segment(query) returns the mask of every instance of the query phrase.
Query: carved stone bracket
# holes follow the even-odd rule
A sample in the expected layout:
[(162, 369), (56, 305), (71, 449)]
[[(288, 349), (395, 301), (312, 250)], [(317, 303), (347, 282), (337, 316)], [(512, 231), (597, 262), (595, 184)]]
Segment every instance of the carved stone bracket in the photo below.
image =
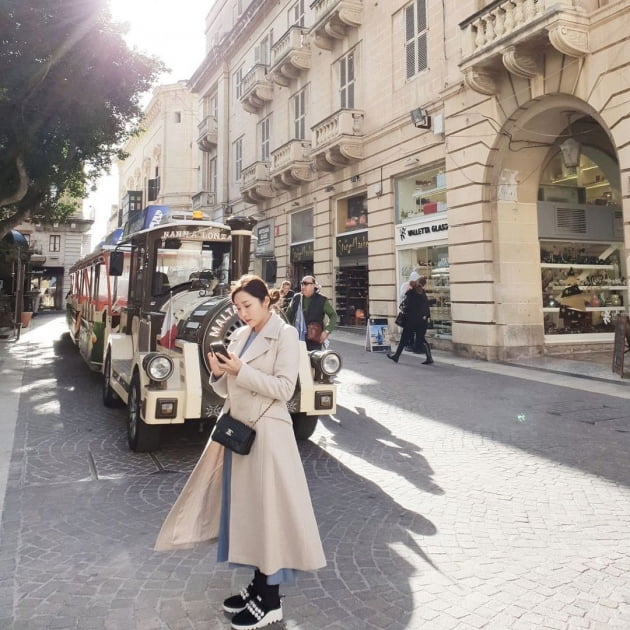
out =
[(486, 95), (495, 95), (497, 92), (496, 75), (492, 72), (472, 67), (464, 71), (464, 78), (467, 85), (473, 90)]
[(508, 46), (502, 53), (502, 60), (504, 65), (510, 73), (523, 78), (530, 79), (536, 76), (540, 71), (540, 65), (537, 57), (522, 50), (520, 50), (515, 46)]
[(318, 170), (330, 171), (339, 168), (345, 167), (363, 158), (363, 146), (362, 142), (354, 140), (343, 140), (337, 142), (317, 155), (315, 159)]
[(248, 203), (257, 204), (274, 197), (276, 193), (270, 182), (264, 182), (256, 185), (252, 187), (241, 191), (241, 195)]
[(302, 183), (313, 181), (315, 178), (315, 173), (311, 170), (310, 166), (306, 166), (302, 167), (298, 167), (292, 168), (281, 175), (283, 179), (286, 183), (290, 183), (293, 185), (298, 185)]
[(342, 0), (329, 14), (320, 25), (316, 26), (314, 33), (313, 31), (315, 45), (326, 50), (332, 50), (334, 44), (334, 40), (342, 40), (346, 35), (348, 28), (358, 28), (362, 23), (362, 7), (361, 3), (354, 0)]
[(560, 52), (569, 56), (575, 57), (579, 57), (583, 56), (589, 52), (588, 29), (574, 24), (570, 25), (562, 21), (555, 24), (548, 29), (549, 39), (554, 48)]
[(316, 154), (315, 159), (316, 169), (319, 171), (332, 171), (336, 170), (336, 166), (326, 160), (326, 153), (321, 153), (317, 155)]
[(200, 149), (205, 152), (209, 152), (213, 151), (216, 147), (217, 143), (217, 138), (216, 134), (207, 134), (201, 136), (197, 139), (197, 143)]
[(291, 81), (298, 78), (302, 71), (307, 70), (311, 67), (311, 57), (310, 48), (303, 51), (293, 51), (288, 54), (286, 58), (279, 63), (277, 67), (274, 68), (270, 74), (273, 81), (279, 85), (286, 87), (289, 86)]

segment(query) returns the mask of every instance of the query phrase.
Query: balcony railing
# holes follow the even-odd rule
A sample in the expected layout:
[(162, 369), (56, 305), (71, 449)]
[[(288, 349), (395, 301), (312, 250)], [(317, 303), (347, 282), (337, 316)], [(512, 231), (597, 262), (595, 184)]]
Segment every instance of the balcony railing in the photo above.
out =
[(316, 0), (310, 5), (314, 12), (314, 24), (311, 31), (315, 44), (320, 48), (327, 50), (332, 50), (335, 40), (343, 40), (349, 28), (358, 28), (362, 22), (363, 0)]
[(308, 141), (294, 139), (272, 152), (271, 157), (271, 168), (270, 173), (273, 183), (276, 188), (290, 188), (313, 180), (315, 175), (311, 158), (311, 143)]
[(206, 116), (198, 125), (198, 134), (197, 143), (200, 149), (207, 152), (214, 150), (216, 148), (218, 135), (217, 126), (217, 122), (214, 116)]
[(243, 78), (241, 82), (241, 94), (240, 101), (244, 109), (250, 113), (254, 113), (260, 109), (267, 101), (271, 101), (273, 97), (273, 84), (270, 80), (267, 71), (268, 66), (263, 64), (255, 64), (247, 73)]
[(308, 30), (297, 26), (293, 26), (272, 46), (272, 62), (270, 73), (273, 80), (281, 86), (288, 86), (292, 80), (297, 78), (301, 72), (308, 70), (311, 66), (311, 53)]
[(315, 143), (311, 153), (319, 170), (334, 170), (348, 165), (363, 158), (363, 139), (362, 126), (364, 115), (362, 111), (350, 109), (341, 109), (313, 127)]
[(268, 161), (258, 161), (241, 170), (241, 175), (240, 192), (243, 199), (252, 204), (257, 204), (276, 195), (272, 187)]
[(214, 192), (202, 191), (192, 196), (192, 210), (206, 210), (214, 208), (216, 200), (216, 196)]
[(543, 48), (549, 43), (560, 52), (569, 56), (578, 57), (588, 53), (588, 17), (578, 8), (579, 0), (496, 0), (460, 24), (463, 35), (463, 57), (460, 66), (469, 86), (477, 91), (487, 94), (496, 94), (496, 79), (505, 68), (514, 75), (525, 78), (533, 78), (541, 72), (540, 54)]

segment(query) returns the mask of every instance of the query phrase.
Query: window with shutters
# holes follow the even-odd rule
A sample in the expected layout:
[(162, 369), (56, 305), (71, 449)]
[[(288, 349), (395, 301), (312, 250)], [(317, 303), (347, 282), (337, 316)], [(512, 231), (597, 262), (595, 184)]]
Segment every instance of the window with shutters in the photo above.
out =
[(233, 80), (235, 95), (236, 100), (240, 100), (242, 91), (243, 67), (242, 66), (233, 74)]
[(306, 137), (306, 89), (303, 89), (294, 96), (293, 99), (294, 139), (304, 140)]
[(340, 107), (351, 109), (355, 107), (355, 53), (353, 51), (341, 59), (339, 63), (339, 75), (340, 97)]
[(270, 65), (271, 61), (271, 52), (272, 44), (273, 32), (271, 29), (268, 34), (262, 38), (259, 44), (255, 50), (255, 62), (261, 64), (266, 65)]
[(261, 158), (262, 161), (268, 161), (270, 157), (270, 116), (262, 120), (259, 125), (260, 131), (260, 136)]
[(235, 178), (237, 182), (241, 180), (242, 162), (242, 138), (237, 139), (233, 144), (234, 150), (234, 160), (235, 174)]
[(305, 4), (304, 0), (299, 0), (293, 4), (289, 10), (289, 26), (304, 26), (305, 22)]
[(208, 192), (216, 192), (217, 188), (217, 159), (213, 158), (209, 161), (208, 168)]
[(405, 8), (405, 43), (406, 65), (406, 74), (407, 78), (411, 78), (428, 67), (427, 54), (427, 31), (426, 8), (426, 0), (414, 0), (414, 2)]

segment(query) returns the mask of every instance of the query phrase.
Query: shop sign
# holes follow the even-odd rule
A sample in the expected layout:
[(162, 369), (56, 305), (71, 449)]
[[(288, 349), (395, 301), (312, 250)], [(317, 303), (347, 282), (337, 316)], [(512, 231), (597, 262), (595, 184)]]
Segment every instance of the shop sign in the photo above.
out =
[(366, 255), (368, 252), (368, 242), (367, 231), (348, 235), (338, 236), (336, 242), (336, 253), (338, 257), (342, 257), (362, 255)]
[(274, 236), (272, 230), (273, 229), (271, 223), (265, 223), (267, 224), (257, 225), (256, 232), (257, 239), (255, 249), (255, 255), (259, 257), (271, 255), (274, 253)]
[(396, 244), (404, 244), (426, 242), (446, 239), (448, 234), (448, 223), (443, 219), (426, 222), (419, 222), (411, 224), (398, 225), (396, 229)]
[(314, 252), (314, 246), (312, 241), (308, 242), (297, 245), (292, 245), (290, 251), (290, 259), (292, 263), (295, 263), (311, 261), (313, 260)]

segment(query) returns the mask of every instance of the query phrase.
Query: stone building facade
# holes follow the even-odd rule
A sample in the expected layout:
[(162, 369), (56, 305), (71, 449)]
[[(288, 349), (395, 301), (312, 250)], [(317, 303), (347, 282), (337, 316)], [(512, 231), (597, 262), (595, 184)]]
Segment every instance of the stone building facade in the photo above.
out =
[(630, 93), (630, 49), (624, 36), (630, 26), (630, 4), (621, 0), (513, 0), (441, 2), (425, 0), (376, 2), (357, 0), (231, 0), (213, 4), (206, 21), (207, 54), (188, 84), (200, 101), (196, 141), (199, 151), (200, 179), (195, 197), (217, 221), (234, 212), (258, 218), (254, 269), (274, 284), (313, 272), (347, 325), (364, 325), (368, 317), (394, 319), (401, 285), (413, 269), (429, 278), (436, 344), (449, 344), (458, 353), (490, 359), (611, 348), (617, 316), (628, 311), (628, 253), (630, 210), (627, 100)]
[(107, 228), (123, 227), (130, 210), (140, 209), (150, 205), (167, 205), (174, 211), (191, 212), (191, 199), (199, 188), (198, 152), (195, 148), (198, 99), (192, 94), (184, 80), (173, 84), (158, 86), (153, 92), (152, 97), (145, 109), (141, 132), (128, 141), (122, 149), (129, 155), (117, 163), (119, 180), (119, 214), (116, 226), (110, 217)]

